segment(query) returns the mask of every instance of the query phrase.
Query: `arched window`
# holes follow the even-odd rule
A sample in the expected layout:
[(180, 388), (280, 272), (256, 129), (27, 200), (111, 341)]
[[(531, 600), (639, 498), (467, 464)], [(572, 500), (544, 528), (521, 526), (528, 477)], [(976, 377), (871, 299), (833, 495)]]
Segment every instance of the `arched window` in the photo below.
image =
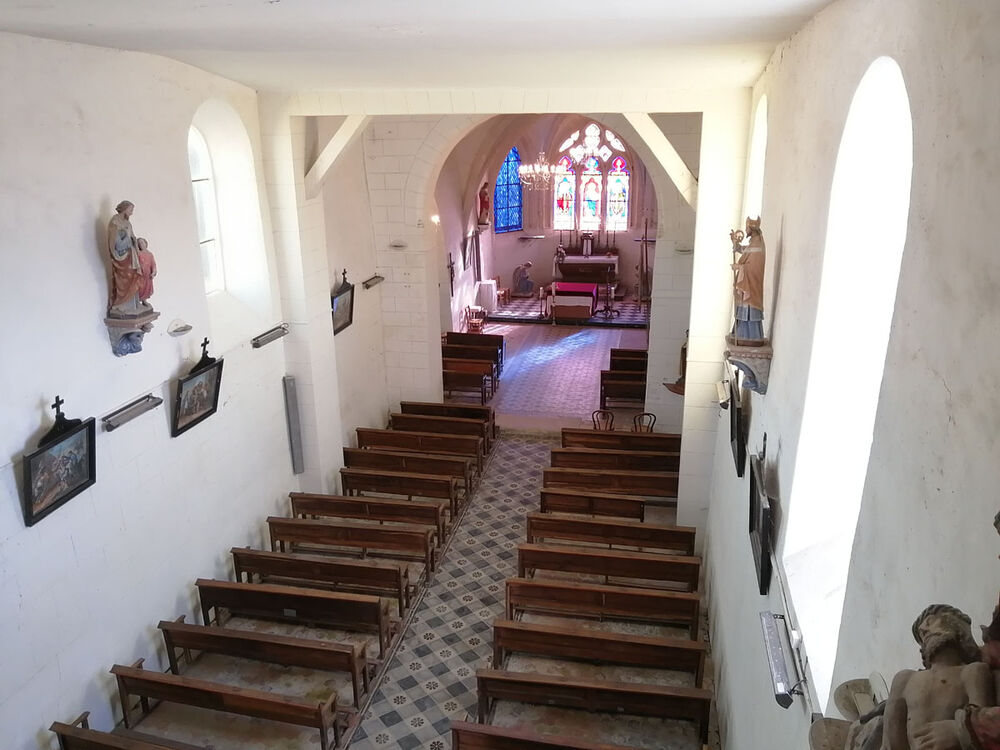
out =
[(601, 208), (603, 175), (600, 170), (600, 164), (597, 157), (588, 157), (584, 163), (581, 179), (581, 193), (579, 226), (581, 230), (588, 231), (598, 230), (601, 225)]
[(617, 156), (612, 162), (612, 167), (608, 174), (607, 191), (607, 211), (605, 229), (612, 231), (625, 231), (628, 227), (628, 201), (630, 186), (629, 181), (630, 177), (626, 159)]
[[(782, 559), (815, 690), (821, 707), (826, 707), (831, 690), (852, 553), (865, 484), (907, 230), (912, 170), (912, 118), (901, 70), (892, 59), (877, 58), (861, 80), (850, 105), (834, 170), (813, 341)], [(845, 357), (844, 337), (850, 337), (849, 356)], [(830, 471), (835, 465), (836, 481), (830, 482)]]
[(522, 189), (519, 175), (520, 157), (516, 147), (512, 147), (508, 153), (498, 173), (494, 190), (494, 232), (499, 233), (513, 231), (518, 231), (522, 229)]
[(216, 186), (210, 153), (204, 137), (198, 129), (190, 127), (188, 139), (188, 156), (197, 221), (199, 242), (205, 288), (208, 294), (225, 289), (225, 280), (221, 242), (219, 230), (219, 218), (216, 191)]
[(555, 182), (553, 190), (554, 199), (553, 210), (553, 227), (558, 230), (574, 230), (575, 224), (576, 174), (572, 167), (572, 160), (567, 155), (559, 160), (557, 173), (553, 178)]

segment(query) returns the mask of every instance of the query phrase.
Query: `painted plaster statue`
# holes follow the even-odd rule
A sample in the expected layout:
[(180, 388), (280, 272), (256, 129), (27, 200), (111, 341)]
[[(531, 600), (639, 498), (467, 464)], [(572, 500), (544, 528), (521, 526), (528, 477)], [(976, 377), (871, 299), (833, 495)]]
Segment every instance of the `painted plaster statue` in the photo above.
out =
[(924, 670), (902, 670), (893, 680), (885, 707), (882, 750), (938, 750), (963, 747), (959, 729), (969, 724), (955, 721), (956, 713), (966, 715), (969, 706), (992, 707), (996, 705), (996, 691), (993, 674), (989, 665), (981, 660), (981, 651), (972, 636), (970, 617), (954, 607), (939, 604), (927, 607), (913, 623), (912, 632), (920, 647)]
[(478, 224), (489, 224), (489, 218), (490, 202), (489, 197), (488, 182), (484, 182), (478, 194), (478, 202), (477, 206), (478, 212)]
[(144, 281), (149, 281), (149, 292), (152, 293), (151, 279), (144, 279), (143, 265), (140, 259), (140, 250), (130, 221), (135, 205), (129, 201), (123, 201), (116, 206), (116, 214), (111, 218), (108, 228), (108, 246), (112, 267), (112, 286), (108, 314), (111, 318), (125, 318), (136, 317), (152, 311), (152, 307), (141, 296), (140, 292), (144, 287)]
[(530, 260), (514, 268), (512, 279), (512, 293), (519, 296), (533, 296), (535, 284), (531, 279), (529, 272), (533, 264)]
[(742, 343), (751, 343), (755, 341), (764, 341), (763, 326), (763, 305), (765, 250), (759, 219), (746, 218), (746, 233), (738, 230), (731, 231), (730, 236), (735, 257), (732, 266), (734, 273), (734, 323), (731, 336)]
[(152, 296), (154, 290), (153, 285), (153, 278), (155, 278), (157, 271), (154, 255), (148, 250), (148, 244), (146, 238), (137, 238), (136, 242), (141, 274), (141, 282), (138, 291), (138, 297), (143, 303)]

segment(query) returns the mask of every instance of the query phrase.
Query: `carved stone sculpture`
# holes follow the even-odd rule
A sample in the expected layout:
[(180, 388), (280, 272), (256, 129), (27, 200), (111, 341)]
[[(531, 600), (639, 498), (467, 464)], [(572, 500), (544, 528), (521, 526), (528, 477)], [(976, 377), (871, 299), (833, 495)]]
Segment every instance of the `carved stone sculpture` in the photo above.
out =
[(145, 239), (136, 239), (131, 222), (134, 206), (131, 201), (122, 201), (116, 207), (116, 212), (109, 222), (107, 236), (107, 248), (110, 258), (112, 275), (111, 288), (105, 322), (108, 328), (113, 354), (120, 356), (141, 351), (143, 336), (152, 329), (152, 323), (160, 316), (147, 301), (153, 292), (152, 278), (157, 274), (155, 260), (149, 251)]
[(729, 233), (735, 260), (731, 266), (733, 270), (734, 320), (731, 332), (727, 337), (729, 347), (726, 353), (727, 359), (746, 375), (746, 387), (763, 395), (767, 390), (770, 362), (773, 354), (769, 340), (763, 335), (763, 296), (765, 259), (766, 255), (760, 219), (746, 218), (746, 231), (734, 230)]

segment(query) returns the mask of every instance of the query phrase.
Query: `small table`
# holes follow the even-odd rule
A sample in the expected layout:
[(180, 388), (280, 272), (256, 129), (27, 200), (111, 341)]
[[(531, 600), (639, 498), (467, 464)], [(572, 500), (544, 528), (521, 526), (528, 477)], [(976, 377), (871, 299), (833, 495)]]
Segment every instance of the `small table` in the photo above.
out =
[(488, 315), (495, 312), (497, 308), (497, 282), (492, 279), (478, 282), (477, 289), (477, 304), (483, 308)]

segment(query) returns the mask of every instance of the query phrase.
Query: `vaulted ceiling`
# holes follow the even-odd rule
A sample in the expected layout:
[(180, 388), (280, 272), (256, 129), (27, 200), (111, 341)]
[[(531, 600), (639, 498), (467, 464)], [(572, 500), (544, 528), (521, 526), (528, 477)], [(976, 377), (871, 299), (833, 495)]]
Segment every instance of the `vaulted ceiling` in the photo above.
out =
[(154, 53), (180, 60), (263, 90), (292, 91), (341, 88), (438, 88), (469, 87), (506, 88), (621, 88), (624, 75), (629, 86), (668, 88), (752, 84), (777, 42), (793, 33), (831, 0), (624, 0), (617, 2), (590, 0), (357, 0), (23, 0), (0, 0), (0, 30), (68, 41)]

